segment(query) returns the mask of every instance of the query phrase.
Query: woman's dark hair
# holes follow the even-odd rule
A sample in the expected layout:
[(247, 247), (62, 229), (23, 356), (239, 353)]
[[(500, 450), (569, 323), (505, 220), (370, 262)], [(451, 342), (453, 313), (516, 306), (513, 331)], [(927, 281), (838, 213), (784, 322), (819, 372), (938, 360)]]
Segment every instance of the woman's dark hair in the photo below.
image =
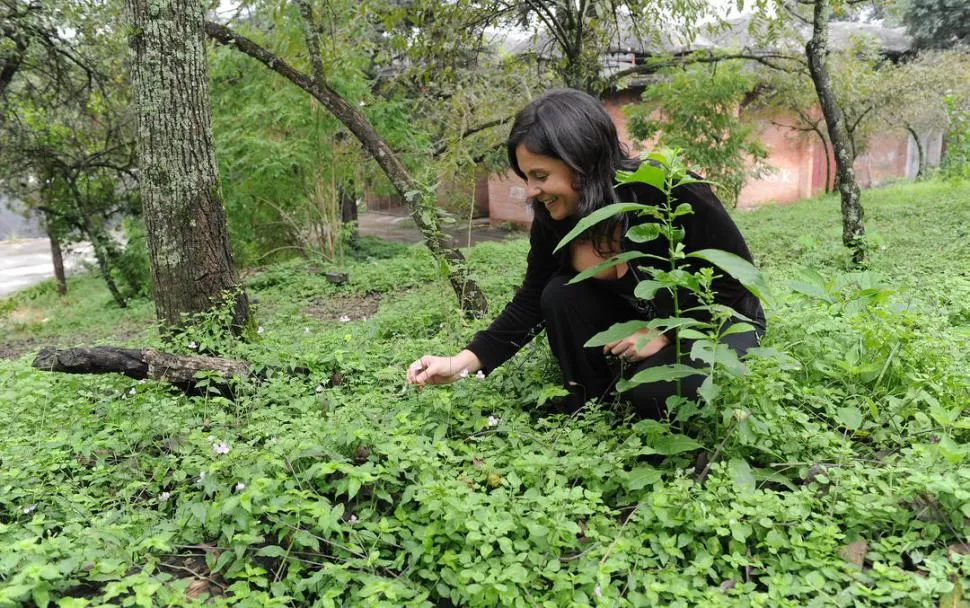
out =
[[(596, 98), (577, 90), (558, 89), (549, 91), (533, 101), (517, 114), (507, 141), (507, 152), (510, 165), (517, 176), (527, 179), (517, 163), (516, 150), (522, 144), (532, 153), (559, 159), (572, 169), (579, 179), (577, 213), (577, 220), (608, 204), (619, 202), (614, 186), (616, 170), (634, 170), (640, 162), (631, 157), (619, 140), (615, 126), (607, 112)], [(599, 253), (607, 253), (617, 229), (625, 222), (620, 216), (593, 226), (587, 235)], [(545, 206), (532, 201), (536, 219), (542, 221), (552, 221)]]

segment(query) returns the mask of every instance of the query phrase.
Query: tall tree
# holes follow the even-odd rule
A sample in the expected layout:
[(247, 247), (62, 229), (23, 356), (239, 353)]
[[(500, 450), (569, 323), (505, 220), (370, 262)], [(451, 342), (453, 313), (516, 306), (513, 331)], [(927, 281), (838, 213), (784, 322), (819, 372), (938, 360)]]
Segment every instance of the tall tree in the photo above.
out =
[(218, 171), (212, 145), (211, 118), (203, 4), (192, 0), (127, 0), (132, 79), (138, 118), (137, 140), (143, 205), (157, 314), (160, 322), (173, 328), (185, 324), (187, 315), (203, 312), (221, 304), (224, 297), (232, 298), (233, 327), (237, 332), (251, 322), (248, 301), (234, 266), (227, 230)]
[(102, 275), (118, 306), (124, 307), (129, 297), (139, 295), (147, 284), (131, 273), (121, 272), (122, 247), (107, 228), (132, 213), (136, 180), (125, 82), (115, 76), (124, 58), (118, 30), (110, 26), (116, 15), (114, 6), (103, 4), (92, 5), (74, 0), (44, 3), (1, 0), (0, 5), (0, 27), (10, 43), (0, 46), (3, 62), (0, 101), (0, 188), (25, 204), (29, 212), (44, 217), (60, 288), (64, 287), (62, 266), (59, 262), (61, 245), (84, 239), (91, 243)]
[(809, 69), (826, 123), (836, 162), (836, 187), (840, 194), (843, 231), (843, 244), (851, 250), (854, 264), (861, 264), (865, 261), (864, 226), (864, 214), (861, 202), (861, 192), (855, 174), (851, 142), (842, 111), (837, 100), (833, 86), (829, 64), (829, 23), (831, 11), (830, 0), (813, 0), (812, 36), (805, 46), (805, 51)]

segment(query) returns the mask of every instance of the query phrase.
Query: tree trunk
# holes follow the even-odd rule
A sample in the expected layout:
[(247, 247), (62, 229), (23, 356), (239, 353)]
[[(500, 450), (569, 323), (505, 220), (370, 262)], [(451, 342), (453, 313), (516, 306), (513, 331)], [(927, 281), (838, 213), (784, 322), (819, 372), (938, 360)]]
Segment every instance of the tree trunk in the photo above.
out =
[(857, 183), (853, 166), (854, 158), (850, 150), (850, 143), (843, 115), (839, 107), (832, 87), (828, 66), (828, 40), (829, 0), (814, 0), (813, 36), (806, 45), (806, 55), (811, 75), (826, 123), (835, 158), (837, 186), (840, 193), (844, 245), (851, 250), (853, 262), (858, 265), (865, 261), (863, 213), (860, 189)]
[(832, 157), (826, 136), (817, 125), (813, 129), (818, 136), (822, 144), (825, 161), (825, 167), (826, 171), (825, 176), (825, 183), (824, 192), (827, 194), (833, 191), (831, 171)]
[(359, 247), (358, 211), (355, 198), (343, 187), (338, 188), (341, 204), (341, 221), (344, 226), (350, 226), (349, 230), (348, 239), (351, 248), (356, 249)]
[(487, 301), (484, 294), (470, 277), (465, 259), (459, 250), (446, 244), (433, 207), (427, 204), (426, 197), (398, 158), (361, 114), (325, 83), (319, 84), (312, 78), (298, 71), (281, 59), (270, 53), (252, 41), (222, 25), (206, 21), (205, 30), (209, 37), (221, 44), (231, 46), (257, 60), (286, 78), (314, 97), (354, 135), (380, 167), (394, 187), (406, 202), (412, 219), (424, 237), (424, 241), (434, 256), (447, 263), (450, 282), (458, 297), (461, 308), (466, 313), (481, 316), (487, 311)]
[(204, 30), (204, 4), (190, 0), (126, 0), (129, 23), (130, 58), (135, 105), (138, 113), (137, 141), (143, 206), (157, 315), (161, 323), (175, 329), (189, 321), (186, 317), (221, 305), (224, 297), (232, 298), (232, 328), (237, 334), (250, 323), (248, 302), (232, 259), (219, 178), (212, 144), (211, 113)]
[(111, 273), (113, 259), (111, 255), (111, 248), (108, 241), (111, 237), (94, 221), (90, 217), (81, 215), (80, 224), (83, 232), (91, 243), (99, 270), (113, 298), (120, 308), (127, 308), (127, 301), (118, 288)]
[(918, 181), (922, 180), (925, 175), (925, 157), (923, 148), (918, 133), (907, 123), (906, 128), (912, 137), (916, 145), (918, 154), (918, 167), (915, 179)]
[(120, 373), (135, 379), (151, 379), (175, 383), (192, 382), (197, 380), (199, 371), (214, 372), (224, 379), (248, 377), (251, 372), (249, 364), (245, 361), (197, 355), (185, 356), (162, 352), (151, 348), (137, 349), (101, 346), (88, 348), (79, 347), (61, 350), (46, 347), (40, 351), (32, 364), (34, 368), (54, 372), (91, 374)]
[(199, 380), (198, 373), (205, 372), (214, 375), (219, 379), (210, 385), (223, 394), (228, 394), (232, 379), (244, 379), (251, 376), (251, 368), (248, 362), (207, 356), (185, 356), (162, 352), (150, 348), (138, 349), (101, 346), (89, 348), (74, 348), (59, 350), (52, 348), (44, 348), (36, 356), (31, 366), (42, 371), (81, 374), (120, 373), (134, 379), (148, 379), (168, 382), (189, 393), (194, 393)]
[(48, 227), (47, 231), (50, 243), (53, 266), (56, 285), (56, 290), (59, 295), (66, 295), (67, 291), (65, 271), (61, 246), (59, 240), (55, 235), (52, 229)]
[[(57, 235), (56, 219), (54, 215), (48, 212), (44, 212), (44, 226), (50, 242), (52, 260), (57, 293), (62, 296), (67, 294), (66, 278), (62, 251), (60, 241)], [(43, 188), (41, 196), (46, 198), (46, 188)]]

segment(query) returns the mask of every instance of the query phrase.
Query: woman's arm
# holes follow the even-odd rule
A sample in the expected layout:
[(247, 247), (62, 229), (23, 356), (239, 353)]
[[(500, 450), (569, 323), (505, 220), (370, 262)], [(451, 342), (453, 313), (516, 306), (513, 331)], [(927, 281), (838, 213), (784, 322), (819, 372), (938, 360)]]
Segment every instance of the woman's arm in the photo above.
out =
[(481, 371), (489, 373), (510, 358), (539, 332), (542, 324), (541, 303), (542, 291), (558, 267), (558, 263), (552, 251), (556, 243), (555, 234), (550, 228), (535, 220), (530, 231), (530, 247), (525, 277), (522, 285), (502, 312), (487, 329), (478, 332), (466, 348), (457, 354), (449, 357), (426, 355), (412, 363), (408, 370), (408, 382), (415, 384), (439, 384), (452, 382), (459, 378), (465, 369), (471, 374)]

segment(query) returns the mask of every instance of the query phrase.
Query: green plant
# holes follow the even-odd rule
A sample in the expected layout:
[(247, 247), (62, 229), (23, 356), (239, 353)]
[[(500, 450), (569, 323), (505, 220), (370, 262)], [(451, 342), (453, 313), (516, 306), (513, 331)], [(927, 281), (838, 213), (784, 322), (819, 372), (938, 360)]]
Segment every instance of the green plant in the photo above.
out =
[(953, 95), (948, 95), (943, 98), (950, 124), (944, 136), (946, 153), (941, 164), (941, 173), (947, 178), (965, 178), (970, 177), (970, 112), (959, 103), (959, 98)]
[[(667, 257), (663, 258), (635, 251), (622, 253), (577, 275), (571, 282), (582, 281), (618, 264), (649, 258), (651, 263), (640, 268), (652, 279), (638, 283), (635, 296), (650, 301), (660, 289), (670, 291), (673, 303), (672, 317), (619, 323), (590, 339), (585, 346), (602, 346), (645, 328), (662, 332), (674, 332), (677, 362), (644, 370), (618, 383), (617, 389), (623, 391), (644, 383), (680, 380), (687, 376), (701, 374), (706, 377), (698, 393), (709, 406), (716, 400), (719, 390), (716, 372), (736, 376), (744, 373), (744, 367), (733, 350), (722, 343), (721, 338), (729, 333), (754, 332), (754, 327), (735, 311), (715, 302), (711, 286), (715, 267), (735, 278), (759, 298), (767, 297), (768, 291), (764, 280), (751, 263), (733, 254), (713, 249), (690, 252), (684, 250), (684, 230), (676, 220), (693, 212), (690, 203), (675, 204), (675, 188), (693, 183), (704, 183), (688, 173), (678, 152), (667, 150), (647, 155), (636, 172), (617, 172), (618, 184), (643, 183), (658, 189), (665, 195), (665, 203), (659, 206), (635, 203), (616, 203), (600, 209), (579, 221), (574, 229), (561, 240), (557, 248), (561, 248), (595, 224), (619, 213), (629, 213), (654, 220), (629, 228), (626, 237), (639, 244), (663, 237), (667, 243)], [(693, 341), (690, 358), (704, 362), (706, 371), (684, 364), (681, 339)], [(689, 310), (683, 308), (680, 299), (684, 293), (695, 296), (700, 305)], [(691, 259), (698, 259), (711, 264), (693, 272), (686, 264)], [(730, 324), (731, 318), (741, 318), (742, 322)], [(699, 319), (684, 313), (702, 313)]]

